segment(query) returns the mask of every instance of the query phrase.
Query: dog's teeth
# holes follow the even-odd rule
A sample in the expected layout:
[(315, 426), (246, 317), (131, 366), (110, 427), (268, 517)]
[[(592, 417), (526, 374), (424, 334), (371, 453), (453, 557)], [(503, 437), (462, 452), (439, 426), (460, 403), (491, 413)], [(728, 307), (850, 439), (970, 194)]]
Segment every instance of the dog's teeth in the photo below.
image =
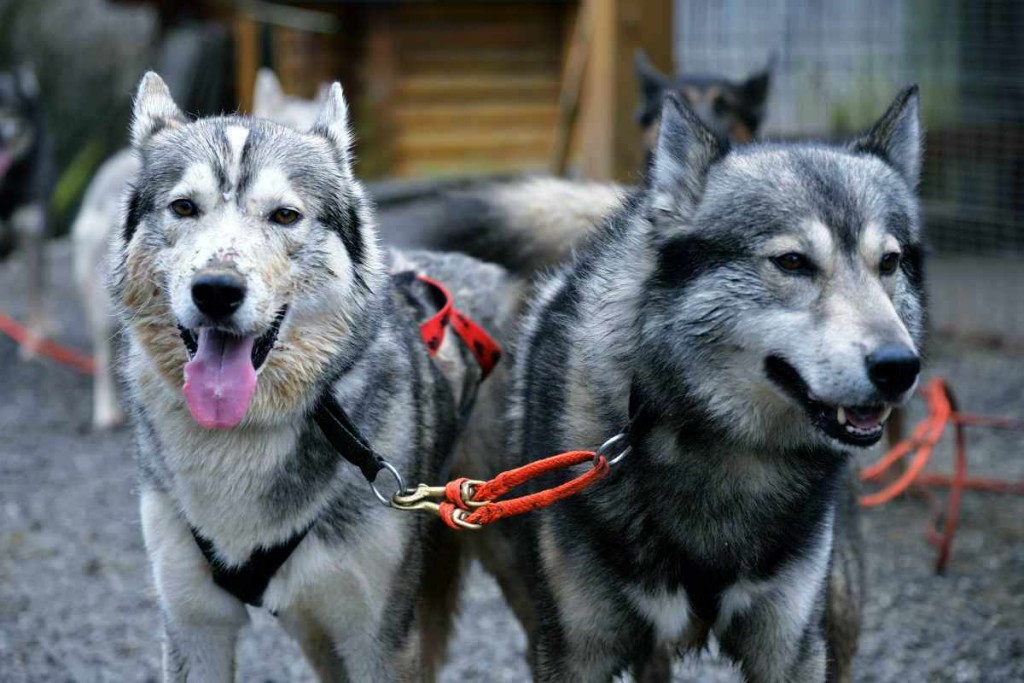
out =
[(883, 411), (878, 422), (882, 423), (886, 421), (890, 415), (892, 411), (892, 406), (887, 406)]
[(841, 405), (837, 410), (837, 420), (840, 425), (844, 425), (846, 422), (846, 416), (844, 408)]

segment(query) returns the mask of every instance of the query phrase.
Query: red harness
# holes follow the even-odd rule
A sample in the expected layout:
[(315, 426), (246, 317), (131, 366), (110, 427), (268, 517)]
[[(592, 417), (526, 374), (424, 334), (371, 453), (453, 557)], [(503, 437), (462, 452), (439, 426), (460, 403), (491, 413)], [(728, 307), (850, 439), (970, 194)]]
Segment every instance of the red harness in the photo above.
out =
[(443, 342), (446, 328), (450, 325), (454, 333), (461, 338), (475, 358), (482, 371), (481, 381), (489, 375), (501, 358), (501, 349), (497, 342), (477, 323), (455, 307), (449, 291), (438, 282), (424, 275), (417, 275), (416, 279), (431, 287), (443, 303), (438, 312), (420, 324), (420, 334), (431, 356), (435, 355)]

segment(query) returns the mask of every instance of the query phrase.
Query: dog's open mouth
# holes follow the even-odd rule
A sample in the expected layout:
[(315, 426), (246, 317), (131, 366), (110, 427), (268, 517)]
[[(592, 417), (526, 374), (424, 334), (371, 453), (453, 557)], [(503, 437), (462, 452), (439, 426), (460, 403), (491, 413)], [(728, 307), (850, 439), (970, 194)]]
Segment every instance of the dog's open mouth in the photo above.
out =
[(813, 423), (826, 434), (842, 442), (853, 446), (866, 447), (877, 443), (883, 434), (885, 423), (892, 409), (891, 405), (884, 404), (847, 406), (829, 404), (815, 399), (806, 383), (795, 368), (780, 356), (772, 355), (765, 359), (765, 368), (767, 376), (786, 393), (804, 406)]
[(210, 327), (204, 327), (194, 330), (178, 327), (189, 357), (184, 369), (185, 382), (183, 388), (187, 405), (196, 422), (206, 428), (226, 429), (236, 426), (244, 418), (255, 392), (258, 371), (262, 368), (274, 346), (287, 310), (286, 306), (279, 310), (270, 328), (261, 335), (240, 336)]

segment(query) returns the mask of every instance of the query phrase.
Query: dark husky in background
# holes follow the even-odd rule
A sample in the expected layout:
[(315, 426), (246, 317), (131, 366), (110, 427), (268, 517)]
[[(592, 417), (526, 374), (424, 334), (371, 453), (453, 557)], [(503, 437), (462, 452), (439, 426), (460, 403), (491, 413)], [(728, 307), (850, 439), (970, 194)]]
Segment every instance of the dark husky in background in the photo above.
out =
[(45, 304), (45, 240), (47, 229), (47, 207), (54, 177), (51, 142), (48, 136), (38, 83), (31, 67), (23, 66), (13, 71), (0, 73), (0, 258), (4, 258), (17, 248), (22, 251), (27, 275), (28, 328), (35, 337), (42, 337), (49, 325)]
[(774, 59), (765, 68), (740, 81), (734, 81), (721, 76), (686, 73), (670, 76), (659, 72), (642, 51), (637, 51), (634, 64), (641, 99), (636, 118), (644, 131), (645, 148), (650, 152), (655, 145), (663, 101), (667, 94), (674, 93), (683, 98), (706, 125), (716, 133), (738, 143), (750, 142), (754, 140), (764, 119)]
[(711, 635), (751, 682), (847, 680), (859, 630), (861, 573), (850, 450), (877, 443), (891, 409), (909, 397), (917, 383), (924, 318), (921, 236), (916, 188), (922, 155), (917, 88), (908, 88), (866, 135), (843, 147), (814, 144), (756, 144), (733, 148), (705, 124), (677, 94), (668, 95), (648, 177), (573, 261), (539, 286), (519, 337), (509, 413), (509, 447), (474, 450), (477, 459), (463, 464), (467, 476), (481, 477), (556, 453), (597, 446), (617, 434), (627, 434), (630, 452), (598, 485), (553, 507), (497, 526), (476, 538), (480, 558), (496, 578), (527, 631), (533, 672), (540, 681), (602, 681), (631, 668), (644, 681), (669, 677), (668, 651), (700, 650)]

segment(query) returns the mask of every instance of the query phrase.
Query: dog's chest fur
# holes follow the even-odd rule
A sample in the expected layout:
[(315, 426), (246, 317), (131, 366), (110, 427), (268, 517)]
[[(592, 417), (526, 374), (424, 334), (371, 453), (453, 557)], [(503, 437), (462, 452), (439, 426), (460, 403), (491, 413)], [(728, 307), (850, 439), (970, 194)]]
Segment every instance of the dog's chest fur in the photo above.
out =
[[(785, 579), (788, 569), (811, 556), (820, 557), (819, 547), (830, 539), (834, 484), (830, 462), (818, 470), (804, 462), (771, 462), (771, 456), (699, 445), (686, 446), (686, 439), (666, 429), (654, 430), (594, 491), (568, 503), (569, 513), (558, 517), (558, 540), (583, 553), (610, 573), (630, 604), (653, 628), (659, 639), (674, 640), (682, 636), (692, 616), (698, 618), (697, 632), (718, 621), (725, 611), (748, 602), (739, 594)], [(819, 563), (827, 565), (827, 553)]]
[[(632, 434), (633, 452), (593, 489), (544, 515), (562, 554), (582, 560), (575, 569), (600, 577), (620, 602), (620, 609), (638, 615), (658, 640), (698, 646), (708, 630), (746, 608), (754, 597), (783, 582), (789, 587), (811, 575), (821, 575), (827, 566), (835, 488), (846, 457), (834, 452), (787, 452), (769, 445), (761, 449), (736, 444), (727, 434), (713, 431), (698, 410), (690, 410), (686, 397), (678, 397), (678, 414), (654, 416), (640, 434)], [(521, 454), (524, 461), (571, 448), (596, 446), (628, 424), (629, 381), (612, 363), (594, 364), (569, 336), (570, 326), (558, 322), (557, 316), (574, 313), (573, 296), (556, 294), (526, 328), (530, 371), (520, 378), (520, 394), (533, 404), (523, 424)], [(605, 351), (615, 343), (603, 337)], [(810, 581), (808, 590), (817, 591), (818, 583)]]

